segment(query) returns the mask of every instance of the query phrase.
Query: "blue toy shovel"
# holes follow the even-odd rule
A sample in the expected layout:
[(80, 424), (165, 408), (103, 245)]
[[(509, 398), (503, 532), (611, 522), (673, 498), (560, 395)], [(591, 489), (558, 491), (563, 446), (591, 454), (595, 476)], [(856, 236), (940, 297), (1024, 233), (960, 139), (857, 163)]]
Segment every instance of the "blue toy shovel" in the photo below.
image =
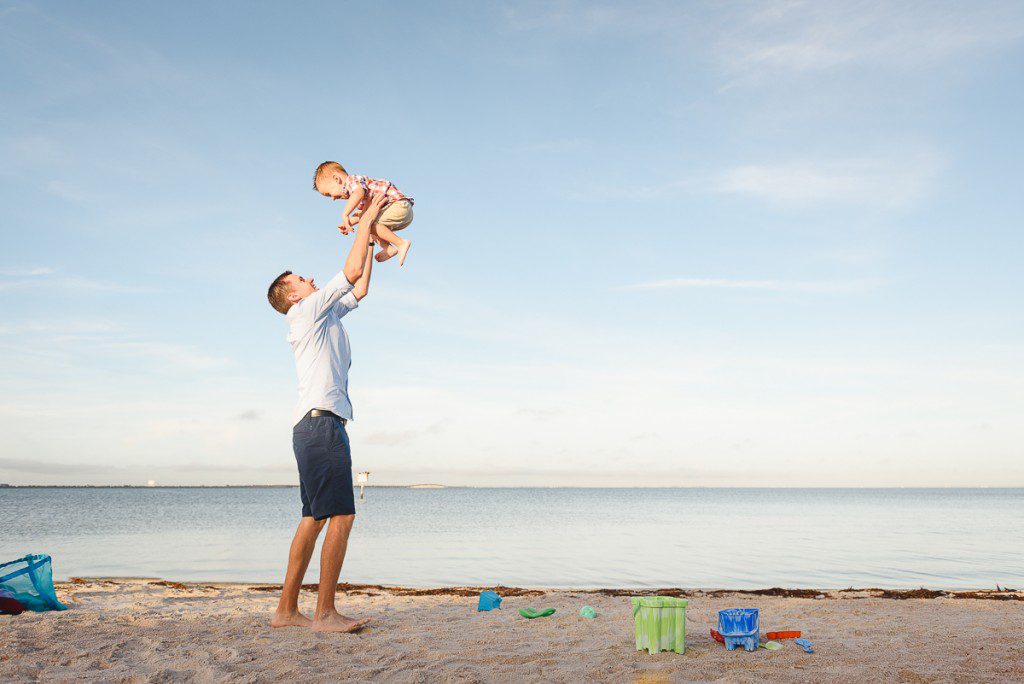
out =
[(806, 639), (801, 638), (795, 640), (795, 643), (801, 647), (806, 653), (814, 653), (814, 650), (812, 646), (810, 641)]

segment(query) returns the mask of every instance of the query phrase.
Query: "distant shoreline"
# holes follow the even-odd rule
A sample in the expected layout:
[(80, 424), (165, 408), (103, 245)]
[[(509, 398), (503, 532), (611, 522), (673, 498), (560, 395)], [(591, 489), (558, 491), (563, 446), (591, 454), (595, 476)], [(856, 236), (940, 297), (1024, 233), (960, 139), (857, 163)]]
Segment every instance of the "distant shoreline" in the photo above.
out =
[[(530, 485), (497, 486), (493, 485), (428, 485), (416, 484), (394, 485), (367, 485), (366, 489), (507, 489), (576, 490), (580, 489), (625, 490), (651, 489), (656, 490), (794, 490), (898, 491), (903, 490), (919, 491), (970, 490), (1024, 490), (1024, 485), (976, 486), (864, 486), (858, 487), (834, 486), (732, 486), (679, 485), (649, 486), (645, 485), (627, 486), (562, 485), (554, 486)], [(298, 484), (194, 485), (20, 485), (0, 483), (0, 490), (11, 489), (130, 489), (134, 490), (171, 489), (267, 489), (298, 488)], [(354, 489), (358, 489), (360, 485), (354, 485)]]
[[(159, 489), (265, 489), (298, 488), (298, 484), (243, 485), (104, 485), (18, 485), (0, 484), (0, 489), (140, 489), (144, 490)], [(363, 485), (367, 489), (447, 489), (470, 488), (463, 486), (437, 485)], [(358, 488), (359, 484), (353, 487)]]

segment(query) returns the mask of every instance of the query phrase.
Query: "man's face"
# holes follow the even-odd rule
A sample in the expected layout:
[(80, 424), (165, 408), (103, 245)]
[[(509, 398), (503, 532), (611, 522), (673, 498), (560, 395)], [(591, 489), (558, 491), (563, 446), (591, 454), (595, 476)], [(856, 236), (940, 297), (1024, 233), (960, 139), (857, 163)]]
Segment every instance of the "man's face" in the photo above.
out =
[(312, 277), (305, 277), (295, 274), (291, 274), (285, 278), (285, 282), (289, 284), (290, 290), (288, 297), (290, 301), (295, 302), (300, 301), (318, 290)]
[(340, 176), (334, 173), (328, 173), (317, 181), (316, 186), (317, 190), (323, 195), (334, 200), (346, 198), (342, 185)]

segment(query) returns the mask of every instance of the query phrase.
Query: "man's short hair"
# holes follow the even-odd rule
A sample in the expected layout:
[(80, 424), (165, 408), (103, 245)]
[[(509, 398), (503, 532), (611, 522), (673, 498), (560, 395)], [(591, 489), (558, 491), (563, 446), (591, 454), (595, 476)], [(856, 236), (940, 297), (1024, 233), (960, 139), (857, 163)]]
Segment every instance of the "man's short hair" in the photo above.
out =
[(287, 276), (292, 275), (292, 271), (285, 271), (275, 279), (269, 287), (267, 296), (270, 303), (273, 308), (282, 314), (287, 314), (293, 304), (288, 298), (292, 288), (290, 284), (286, 281)]
[(313, 181), (313, 189), (317, 191), (317, 182), (325, 175), (331, 172), (337, 172), (339, 171), (347, 175), (347, 172), (340, 163), (333, 161), (325, 161), (316, 168)]

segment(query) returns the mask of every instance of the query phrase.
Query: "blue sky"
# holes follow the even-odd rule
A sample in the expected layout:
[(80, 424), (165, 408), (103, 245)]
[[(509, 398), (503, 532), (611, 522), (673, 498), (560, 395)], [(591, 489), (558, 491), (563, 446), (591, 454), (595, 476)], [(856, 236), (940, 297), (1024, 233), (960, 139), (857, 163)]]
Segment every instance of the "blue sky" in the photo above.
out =
[(264, 300), (268, 281), (285, 268), (325, 280), (339, 269), (350, 242), (335, 231), (340, 209), (312, 192), (310, 175), (317, 162), (334, 158), (353, 171), (389, 178), (417, 199), (409, 262), (378, 268), (369, 299), (346, 321), (353, 344), (354, 462), (378, 483), (637, 485), (1024, 485), (1024, 330), (1021, 300), (1024, 19), (1020, 2), (822, 2), (763, 3), (258, 3), (0, 2), (0, 204), (2, 211), (0, 362), (0, 483), (294, 483), (289, 421), (296, 387), (284, 320)]

